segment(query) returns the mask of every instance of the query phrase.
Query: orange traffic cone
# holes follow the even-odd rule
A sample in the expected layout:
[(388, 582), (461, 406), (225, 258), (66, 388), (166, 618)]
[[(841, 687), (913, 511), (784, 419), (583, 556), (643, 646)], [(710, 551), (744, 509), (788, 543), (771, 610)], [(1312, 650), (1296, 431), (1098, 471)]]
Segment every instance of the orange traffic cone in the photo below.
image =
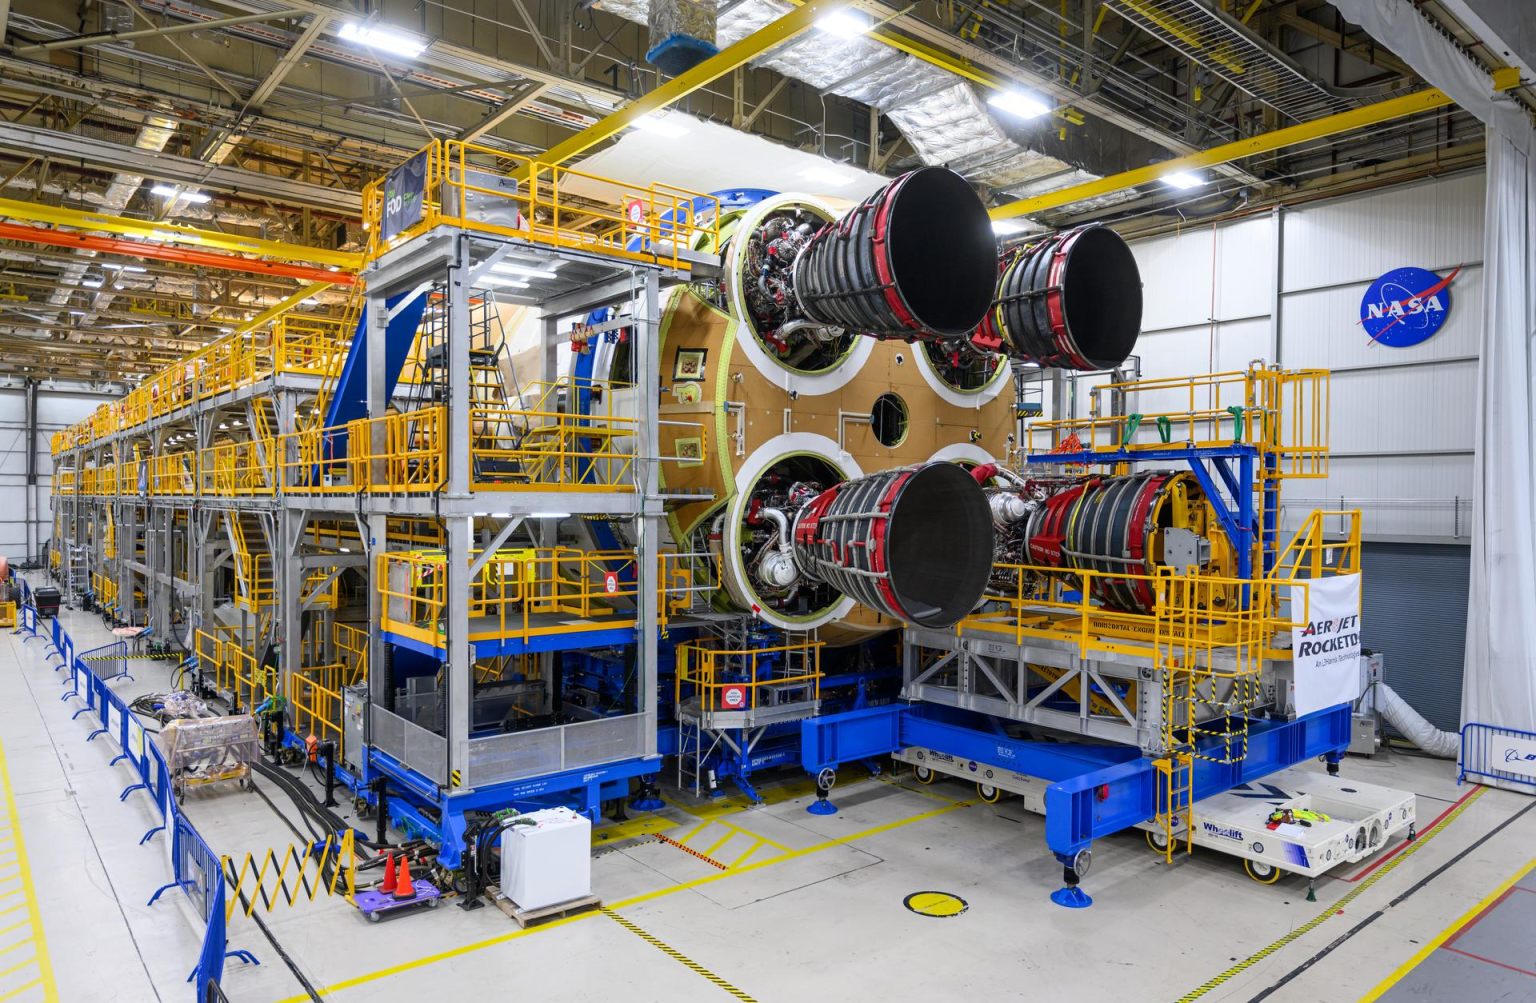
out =
[(383, 882), (379, 889), (382, 894), (391, 895), (395, 893), (397, 886), (396, 866), (393, 854), (388, 854), (386, 864)]
[(403, 853), (399, 865), (397, 882), (392, 893), (396, 899), (407, 899), (415, 897), (414, 883), (410, 875), (408, 859)]

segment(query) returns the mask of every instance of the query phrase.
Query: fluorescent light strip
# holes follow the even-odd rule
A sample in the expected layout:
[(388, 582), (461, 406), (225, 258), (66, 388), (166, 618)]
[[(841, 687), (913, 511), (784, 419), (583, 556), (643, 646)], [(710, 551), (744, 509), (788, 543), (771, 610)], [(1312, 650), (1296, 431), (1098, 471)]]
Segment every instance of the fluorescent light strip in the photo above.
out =
[(1051, 110), (1049, 105), (1037, 98), (1021, 91), (997, 91), (987, 100), (990, 105), (1021, 119), (1030, 120), (1046, 114)]
[(343, 25), (338, 35), (343, 39), (363, 46), (406, 58), (416, 58), (426, 49), (427, 43), (407, 34), (390, 29), (352, 22)]

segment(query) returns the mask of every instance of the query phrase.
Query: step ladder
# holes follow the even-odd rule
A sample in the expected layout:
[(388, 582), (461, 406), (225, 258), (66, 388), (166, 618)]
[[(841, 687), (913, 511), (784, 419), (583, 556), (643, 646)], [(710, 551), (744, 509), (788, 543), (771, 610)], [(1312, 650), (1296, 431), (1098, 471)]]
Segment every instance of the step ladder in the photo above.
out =
[(1164, 862), (1171, 863), (1178, 848), (1178, 836), (1182, 835), (1185, 854), (1192, 851), (1192, 787), (1193, 757), (1187, 753), (1176, 752), (1167, 758), (1155, 760), (1154, 764), (1159, 774), (1159, 810), (1154, 822), (1163, 837)]

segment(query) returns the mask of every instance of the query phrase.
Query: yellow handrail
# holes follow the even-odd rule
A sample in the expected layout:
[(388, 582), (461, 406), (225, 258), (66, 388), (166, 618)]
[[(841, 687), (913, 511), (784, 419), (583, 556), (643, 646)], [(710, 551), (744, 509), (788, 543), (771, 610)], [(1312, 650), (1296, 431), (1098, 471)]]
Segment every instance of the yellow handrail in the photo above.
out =
[[(682, 705), (684, 685), (692, 685), (699, 699), (699, 710), (704, 713), (722, 711), (749, 711), (757, 708), (760, 688), (767, 686), (804, 687), (806, 701), (818, 700), (821, 679), (820, 658), (825, 641), (805, 640), (767, 647), (746, 649), (721, 649), (706, 641), (684, 643), (678, 646), (674, 686), (674, 704)], [(777, 674), (770, 674), (763, 662), (779, 663), (783, 669)], [(797, 656), (802, 664), (798, 670), (790, 667)]]

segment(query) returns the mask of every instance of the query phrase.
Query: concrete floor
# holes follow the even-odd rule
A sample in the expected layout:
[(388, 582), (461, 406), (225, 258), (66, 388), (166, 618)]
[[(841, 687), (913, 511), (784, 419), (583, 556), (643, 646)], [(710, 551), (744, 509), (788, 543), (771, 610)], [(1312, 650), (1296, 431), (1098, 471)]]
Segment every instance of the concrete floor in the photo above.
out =
[[(812, 999), (955, 1000), (1387, 1000), (1536, 1001), (1536, 875), (1517, 876), (1536, 862), (1536, 800), (1503, 790), (1455, 786), (1454, 764), (1394, 752), (1345, 762), (1344, 774), (1419, 794), (1420, 842), (1319, 882), (1313, 904), (1300, 877), (1264, 887), (1248, 880), (1237, 860), (1201, 850), (1166, 867), (1136, 832), (1100, 841), (1086, 886), (1094, 906), (1071, 912), (1047, 901), (1060, 873), (1045, 847), (1043, 821), (1012, 802), (984, 805), (958, 780), (921, 787), (907, 777), (845, 779), (834, 793), (835, 816), (808, 815), (809, 785), (793, 776), (769, 788), (769, 805), (680, 806), (595, 833), (594, 887), (608, 909), (522, 931), (493, 908), (467, 913), (450, 906), (372, 925), (341, 899), (324, 899), (269, 914), (266, 925), (296, 966), (325, 997), (393, 1002), (507, 992), (534, 999), (797, 1003)], [(186, 1000), (200, 933), (180, 895), (144, 905), (169, 872), (163, 835), (137, 845), (157, 816), (142, 792), (117, 800), (130, 775), (105, 737), (92, 742), (37, 643), (0, 633), (0, 734), (12, 822), (0, 817), (0, 1000)], [(260, 797), (221, 785), (189, 792), (185, 809), (215, 851), (239, 856), (292, 842), (290, 827)], [(223, 987), (236, 1003), (307, 1000), (297, 978), (252, 921), (236, 916), (229, 946), (254, 951), (260, 967), (230, 963)], [(902, 904), (924, 890), (964, 899), (965, 911), (949, 919), (918, 915)], [(126, 696), (166, 687), (167, 665), (140, 661), (135, 680), (111, 684)], [(65, 611), (64, 621), (80, 648), (109, 638), (97, 617)], [(10, 859), (17, 820), (35, 891), (16, 896)], [(724, 870), (677, 847), (684, 844), (728, 866)], [(282, 794), (267, 786), (275, 804), (298, 822)], [(1431, 832), (1429, 821), (1449, 811), (1451, 820)]]

